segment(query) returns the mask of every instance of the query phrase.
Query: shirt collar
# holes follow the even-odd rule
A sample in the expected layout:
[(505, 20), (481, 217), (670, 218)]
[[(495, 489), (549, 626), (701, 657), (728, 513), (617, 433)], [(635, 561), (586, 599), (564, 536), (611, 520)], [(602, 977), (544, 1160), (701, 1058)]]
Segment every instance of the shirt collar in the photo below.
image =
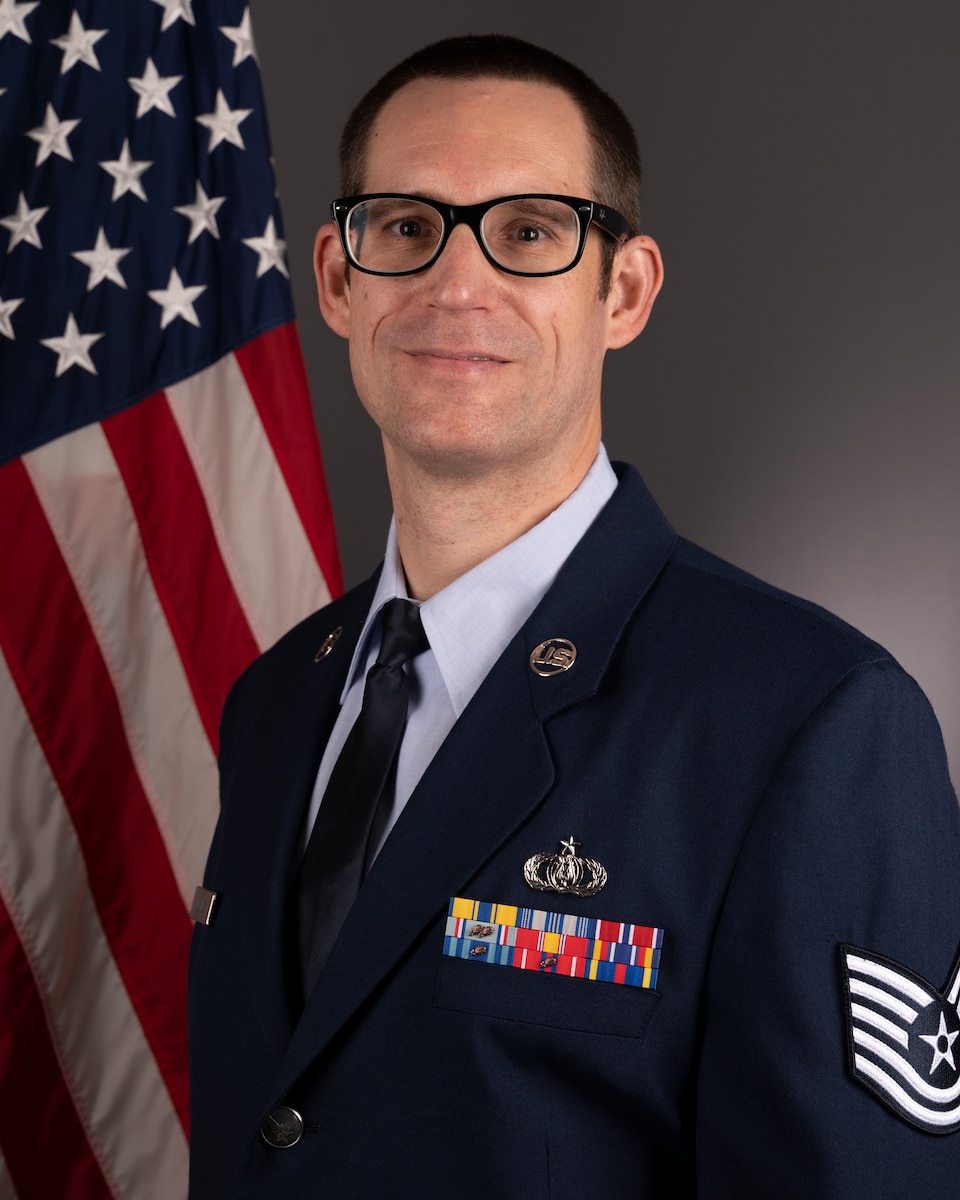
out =
[[(420, 605), (424, 628), (457, 717), (461, 714), (497, 659), (549, 589), (563, 563), (615, 491), (617, 479), (602, 444), (594, 463), (574, 492), (541, 522)], [(378, 585), (348, 672), (344, 696), (368, 658), (371, 632), (385, 603), (396, 596), (408, 598), (404, 573), (397, 546), (395, 523), (391, 521), (383, 566)]]

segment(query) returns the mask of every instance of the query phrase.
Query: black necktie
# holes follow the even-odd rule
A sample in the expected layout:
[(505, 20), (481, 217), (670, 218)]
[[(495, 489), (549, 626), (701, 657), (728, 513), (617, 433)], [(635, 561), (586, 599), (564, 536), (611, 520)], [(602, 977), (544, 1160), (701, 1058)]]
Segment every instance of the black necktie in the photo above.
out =
[(389, 779), (398, 751), (407, 714), (408, 686), (403, 664), (429, 647), (416, 604), (396, 597), (382, 608), (382, 642), (377, 660), (367, 673), (361, 711), (346, 740), (328, 782), (298, 876), (298, 906), (300, 963), (305, 997), (310, 994), (362, 882), (370, 832), (385, 785)]

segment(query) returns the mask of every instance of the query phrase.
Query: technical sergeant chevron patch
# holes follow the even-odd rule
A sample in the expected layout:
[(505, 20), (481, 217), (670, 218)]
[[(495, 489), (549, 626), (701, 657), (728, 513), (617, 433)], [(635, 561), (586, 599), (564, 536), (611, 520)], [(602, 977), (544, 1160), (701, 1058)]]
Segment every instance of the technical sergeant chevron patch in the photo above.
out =
[(960, 1128), (960, 953), (957, 958), (942, 994), (926, 981), (894, 961), (842, 943), (840, 950), (844, 991), (849, 1065), (852, 1075), (904, 1120), (927, 1133), (948, 1134)]

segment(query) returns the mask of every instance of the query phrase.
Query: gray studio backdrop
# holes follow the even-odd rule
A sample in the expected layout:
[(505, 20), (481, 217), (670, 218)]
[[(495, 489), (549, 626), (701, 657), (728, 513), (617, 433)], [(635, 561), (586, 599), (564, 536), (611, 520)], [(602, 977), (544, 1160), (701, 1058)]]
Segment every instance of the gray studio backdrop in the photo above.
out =
[(765, 0), (678, 0), (476, 4), (254, 0), (253, 16), (269, 111), (298, 314), (348, 586), (366, 577), (380, 558), (389, 515), (378, 437), (352, 392), (344, 344), (325, 329), (316, 310), (311, 261), (312, 238), (337, 193), (336, 148), (340, 126), (360, 93), (402, 55), (435, 38), (465, 32), (508, 32), (534, 40), (578, 62), (617, 98), (637, 127), (644, 164), (644, 230), (660, 241), (667, 281), (647, 330), (633, 346), (609, 355), (605, 384), (605, 440), (611, 456), (635, 462), (677, 530), (767, 580), (823, 604), (886, 645), (927, 690), (942, 723), (956, 781), (960, 774), (960, 472), (960, 7), (955, 0), (809, 0), (804, 4)]

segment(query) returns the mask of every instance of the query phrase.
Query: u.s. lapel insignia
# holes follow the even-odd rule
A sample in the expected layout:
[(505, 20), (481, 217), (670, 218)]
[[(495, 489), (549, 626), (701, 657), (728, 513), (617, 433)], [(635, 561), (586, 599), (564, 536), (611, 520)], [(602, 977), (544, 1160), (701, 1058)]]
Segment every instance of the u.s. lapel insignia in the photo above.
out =
[(893, 961), (858, 948), (841, 944), (841, 963), (844, 986), (849, 1068), (853, 1076), (905, 1121), (928, 1133), (947, 1134), (960, 1128), (960, 952), (942, 994), (925, 980)]
[(571, 837), (561, 842), (562, 854), (537, 853), (524, 862), (523, 872), (525, 880), (530, 887), (542, 891), (551, 891), (583, 897), (593, 896), (601, 890), (607, 881), (607, 871), (598, 861), (577, 856), (576, 849), (581, 843)]
[(541, 642), (532, 652), (529, 659), (530, 668), (539, 676), (548, 677), (560, 674), (570, 669), (576, 661), (577, 649), (573, 642), (566, 638), (554, 637)]
[(340, 637), (343, 631), (342, 626), (339, 626), (326, 636), (315, 656), (315, 662), (320, 662), (330, 654)]

